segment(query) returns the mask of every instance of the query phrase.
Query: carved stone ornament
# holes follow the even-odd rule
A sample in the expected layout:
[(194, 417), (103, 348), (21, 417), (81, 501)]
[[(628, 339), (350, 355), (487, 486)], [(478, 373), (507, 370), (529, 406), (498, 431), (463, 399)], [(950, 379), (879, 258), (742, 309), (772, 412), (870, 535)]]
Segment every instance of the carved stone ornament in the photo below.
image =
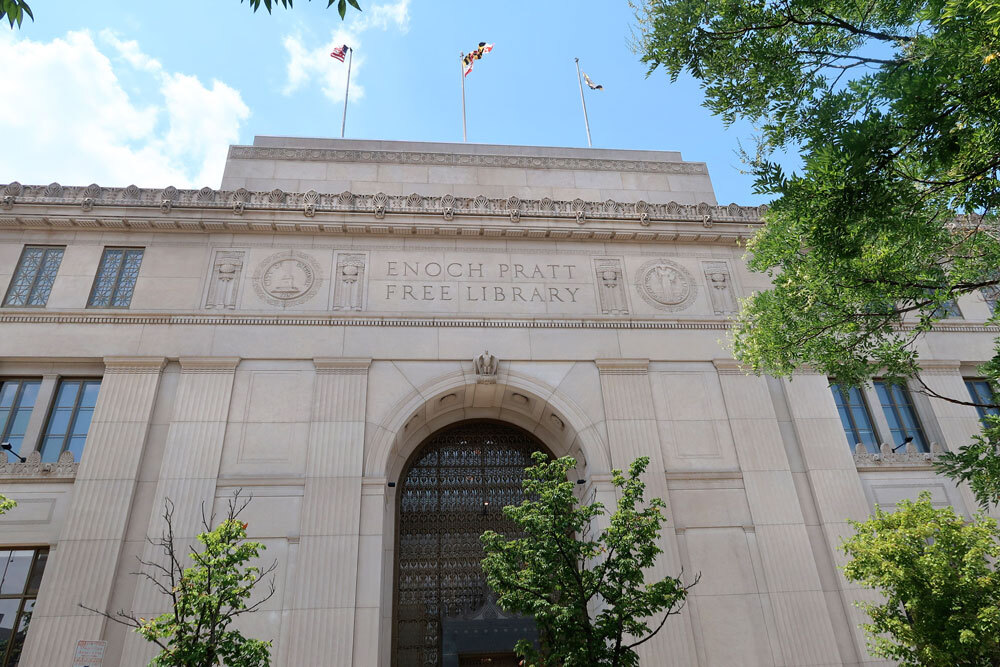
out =
[(122, 199), (129, 201), (134, 201), (140, 199), (141, 195), (140, 189), (134, 184), (128, 186), (123, 190), (122, 195)]
[(515, 195), (511, 195), (507, 200), (506, 203), (509, 213), (511, 222), (516, 224), (520, 221), (522, 202), (520, 198)]
[(406, 205), (410, 208), (421, 208), (423, 204), (423, 197), (418, 193), (414, 192), (407, 196)]
[(215, 255), (205, 306), (208, 309), (235, 309), (245, 257), (245, 251), (239, 250), (218, 250)]
[(162, 213), (169, 213), (172, 207), (173, 202), (178, 198), (178, 190), (173, 186), (169, 186), (161, 191), (160, 198), (161, 202), (160, 207)]
[(205, 186), (199, 190), (196, 197), (196, 201), (202, 203), (210, 203), (214, 202), (216, 196), (216, 192), (211, 187)]
[(640, 295), (647, 303), (660, 310), (675, 311), (686, 309), (693, 302), (697, 292), (697, 288), (691, 275), (685, 268), (673, 261), (663, 258), (649, 261), (642, 265), (637, 273), (635, 285)]
[(252, 194), (244, 188), (238, 188), (233, 194), (233, 215), (242, 215), (245, 209), (247, 203), (249, 203)]
[(355, 198), (354, 194), (346, 190), (338, 195), (338, 204), (342, 206), (353, 206)]
[(496, 356), (488, 352), (488, 350), (477, 356), (474, 360), (474, 366), (477, 377), (477, 384), (495, 384), (499, 365), (499, 361)]
[(640, 200), (635, 203), (636, 214), (639, 216), (639, 221), (642, 226), (647, 226), (650, 224), (649, 215), (649, 205), (645, 200)]
[(321, 268), (313, 257), (298, 251), (290, 250), (272, 255), (259, 264), (253, 276), (254, 288), (259, 297), (268, 304), (285, 308), (303, 303), (314, 297), (321, 282)]
[(572, 206), (576, 221), (580, 225), (584, 224), (586, 217), (586, 212), (587, 204), (582, 198), (573, 199)]
[(738, 308), (730, 273), (727, 263), (723, 261), (702, 262), (706, 282), (706, 286), (712, 305), (714, 313), (720, 315), (730, 314), (736, 312)]
[(598, 289), (599, 302), (601, 313), (607, 315), (628, 315), (629, 311), (621, 258), (595, 258), (594, 262)]
[(303, 212), (306, 217), (315, 217), (316, 209), (320, 201), (320, 194), (315, 190), (309, 190), (303, 197)]
[(912, 442), (897, 450), (885, 443), (881, 444), (878, 453), (869, 452), (863, 443), (856, 444), (854, 456), (855, 464), (859, 468), (906, 467), (928, 467), (939, 458), (942, 450), (938, 443), (932, 442), (930, 446), (930, 452), (920, 452)]
[(333, 310), (346, 311), (358, 311), (363, 309), (366, 265), (366, 255), (358, 253), (343, 253), (338, 255), (335, 276)]
[(285, 192), (280, 189), (274, 188), (268, 195), (268, 199), (270, 203), (279, 204), (284, 203), (285, 199)]
[(450, 194), (445, 194), (441, 200), (443, 211), (443, 218), (448, 221), (452, 220), (454, 216), (455, 200), (454, 196)]
[(41, 462), (40, 452), (36, 451), (30, 453), (26, 458), (26, 462), (21, 462), (17, 460), (10, 461), (6, 451), (0, 451), (0, 478), (70, 478), (75, 477), (79, 464), (74, 461), (73, 453), (67, 450), (62, 453), (56, 462)]
[(45, 188), (44, 195), (50, 198), (58, 198), (63, 196), (63, 186), (57, 182), (52, 182)]
[(372, 200), (373, 204), (372, 204), (375, 217), (381, 219), (385, 217), (385, 213), (388, 205), (389, 198), (385, 193), (379, 192), (374, 195)]

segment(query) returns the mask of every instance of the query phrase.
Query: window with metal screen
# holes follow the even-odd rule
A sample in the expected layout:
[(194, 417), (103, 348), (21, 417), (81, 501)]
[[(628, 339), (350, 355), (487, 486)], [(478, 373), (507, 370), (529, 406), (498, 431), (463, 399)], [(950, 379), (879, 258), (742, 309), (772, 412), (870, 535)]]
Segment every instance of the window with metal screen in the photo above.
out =
[(887, 383), (883, 381), (875, 381), (875, 388), (891, 433), (891, 446), (900, 450), (902, 445), (907, 438), (912, 438), (912, 442), (917, 449), (922, 452), (928, 452), (927, 442), (912, 402), (909, 391), (902, 385)]
[(856, 387), (843, 387), (836, 383), (832, 383), (831, 389), (848, 442), (853, 450), (858, 444), (864, 444), (867, 450), (872, 453), (878, 453), (879, 447), (869, 411), (861, 389)]
[(75, 460), (80, 461), (100, 387), (100, 380), (63, 379), (59, 384), (41, 448), (41, 458), (43, 462), (55, 462), (64, 451), (72, 451)]
[(1000, 287), (993, 285), (981, 289), (980, 292), (984, 300), (990, 308), (991, 314), (996, 314), (997, 310), (997, 304), (1000, 299)]
[(64, 247), (36, 246), (26, 246), (23, 250), (3, 303), (4, 306), (25, 307), (45, 307), (48, 299), (64, 253)]
[(14, 667), (18, 665), (33, 609), (49, 552), (48, 548), (31, 549), (26, 547), (15, 549), (0, 549), (0, 667)]
[(144, 250), (140, 248), (105, 248), (88, 304), (89, 307), (110, 308), (125, 308), (129, 307), (139, 272)]
[(502, 514), (502, 507), (523, 501), (522, 481), (532, 453), (542, 448), (530, 434), (515, 427), (493, 422), (473, 422), (456, 425), (431, 437), (417, 453), (402, 476), (399, 497), (394, 648), (394, 663), (400, 667), (454, 664), (445, 662), (444, 644), (457, 654), (458, 663), (485, 655), (511, 655), (514, 640), (502, 647), (495, 645), (499, 625), (516, 624), (521, 638), (532, 639), (536, 632), (533, 619), (520, 617), (503, 619), (488, 615), (493, 621), (479, 621), (475, 612), (489, 605), (489, 592), (481, 566), (483, 551), (479, 537), (488, 529), (510, 536), (517, 536), (515, 526)]
[(966, 380), (965, 383), (973, 402), (980, 404), (975, 407), (981, 420), (987, 416), (996, 416), (1000, 415), (1000, 411), (995, 407), (986, 407), (986, 405), (995, 403), (994, 394), (988, 381), (984, 380)]
[(18, 452), (26, 432), (31, 413), (38, 393), (40, 384), (40, 380), (14, 379), (0, 380), (0, 442), (4, 443), (9, 442), (14, 452)]

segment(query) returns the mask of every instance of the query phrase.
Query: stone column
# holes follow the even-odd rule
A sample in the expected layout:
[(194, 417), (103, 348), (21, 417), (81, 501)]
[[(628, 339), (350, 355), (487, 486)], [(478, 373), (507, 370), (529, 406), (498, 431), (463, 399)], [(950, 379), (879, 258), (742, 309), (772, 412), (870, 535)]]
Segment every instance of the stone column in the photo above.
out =
[[(164, 510), (167, 499), (174, 505), (172, 524), (180, 560), (186, 567), (188, 545), (197, 545), (196, 536), (203, 531), (202, 512), (209, 517), (213, 508), (233, 384), (238, 358), (180, 358), (181, 369), (157, 483), (146, 533), (150, 539), (158, 539), (165, 531)], [(139, 577), (131, 608), (137, 616), (148, 618), (170, 610), (168, 599), (145, 578)], [(157, 652), (156, 647), (134, 633), (129, 633), (126, 640), (121, 665), (146, 665)], [(166, 563), (161, 550), (147, 543), (143, 550), (143, 561)]]
[(73, 497), (60, 541), (52, 554), (42, 582), (21, 661), (22, 665), (53, 666), (71, 664), (77, 640), (101, 640), (106, 619), (79, 607), (79, 603), (105, 611), (110, 601), (113, 579), (118, 566), (150, 420), (165, 359), (146, 357), (110, 357), (105, 359), (105, 373), (73, 490)]
[[(362, 482), (368, 359), (314, 359), (317, 373), (306, 462), (306, 475), (302, 505), (297, 562), (287, 606), (289, 630), (284, 646), (280, 648), (279, 665), (350, 665), (359, 657), (357, 664), (375, 664), (377, 634), (364, 627), (371, 622), (364, 610), (356, 607), (361, 587), (369, 585), (359, 579), (359, 557), (381, 563), (380, 551), (369, 554), (361, 549)], [(355, 631), (356, 620), (362, 627)]]
[[(649, 464), (644, 478), (647, 498), (657, 497), (668, 500), (668, 492), (648, 372), (648, 360), (620, 359), (596, 360), (600, 376), (612, 466), (623, 471), (639, 456), (649, 456)], [(655, 637), (641, 646), (639, 650), (643, 664), (670, 665), (680, 667), (696, 664), (693, 634), (688, 614), (683, 613), (677, 617), (670, 619)], [(647, 575), (651, 581), (678, 575), (682, 568), (675, 534), (668, 506), (666, 525), (661, 533), (660, 546), (664, 551)], [(614, 507), (614, 503), (605, 502), (609, 510)]]
[(846, 520), (866, 520), (870, 511), (855, 463), (852, 449), (846, 438), (826, 376), (804, 371), (780, 382), (788, 415), (779, 415), (779, 420), (791, 422), (796, 448), (802, 464), (793, 463), (793, 477), (799, 490), (801, 504), (806, 510), (806, 529), (811, 539), (819, 576), (827, 599), (827, 606), (839, 639), (842, 661), (878, 662), (867, 654), (865, 633), (857, 626), (869, 619), (853, 605), (856, 600), (872, 600), (870, 590), (847, 581), (840, 569), (848, 560), (838, 548), (844, 539), (855, 533)]
[(748, 376), (733, 360), (715, 360), (722, 388), (754, 528), (755, 544), (760, 553), (762, 576), (758, 585), (762, 599), (773, 611), (780, 646), (774, 649), (775, 658), (787, 666), (822, 665), (840, 662), (839, 653), (789, 459), (766, 380), (762, 377)]

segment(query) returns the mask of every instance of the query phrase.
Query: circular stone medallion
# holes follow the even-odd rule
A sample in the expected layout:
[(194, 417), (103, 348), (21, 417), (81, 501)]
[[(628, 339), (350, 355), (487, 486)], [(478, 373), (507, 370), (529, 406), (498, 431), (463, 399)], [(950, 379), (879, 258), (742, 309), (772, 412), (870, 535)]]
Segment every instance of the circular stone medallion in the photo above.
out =
[(271, 305), (286, 307), (306, 302), (314, 296), (320, 283), (320, 267), (314, 258), (301, 252), (293, 251), (286, 251), (272, 255), (259, 264), (253, 278), (255, 290), (260, 298)]
[(691, 305), (698, 291), (691, 275), (684, 267), (668, 259), (656, 259), (647, 262), (640, 267), (635, 284), (640, 296), (653, 307), (668, 311), (682, 310)]

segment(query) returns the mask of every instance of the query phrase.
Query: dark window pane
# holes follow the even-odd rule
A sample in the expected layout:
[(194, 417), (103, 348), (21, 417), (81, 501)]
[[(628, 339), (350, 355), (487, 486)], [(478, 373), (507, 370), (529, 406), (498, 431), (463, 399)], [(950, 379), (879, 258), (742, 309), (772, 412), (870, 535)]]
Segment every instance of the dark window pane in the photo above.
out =
[(35, 601), (34, 599), (25, 600), (23, 608), (18, 618), (17, 627), (17, 632), (13, 639), (13, 644), (10, 650), (7, 667), (16, 667), (19, 663), (20, 656), (22, 652), (25, 638), (32, 614)]
[(39, 589), (41, 581), (47, 562), (48, 550), (40, 550), (34, 564), (28, 584), (26, 593), (29, 595), (35, 595)]
[(56, 462), (63, 451), (68, 450), (73, 452), (75, 460), (80, 462), (82, 453), (93, 415), (93, 410), (100, 384), (100, 380), (63, 380), (57, 391), (56, 407), (50, 414), (41, 451), (42, 461), (47, 462)]
[(877, 452), (877, 447), (872, 431), (872, 426), (870, 417), (860, 389), (856, 387), (845, 389), (834, 383), (831, 387), (848, 443), (854, 448), (858, 444), (864, 443), (870, 452)]
[(12, 598), (10, 599), (0, 599), (0, 661), (6, 653), (8, 645), (15, 630), (15, 625), (21, 602), (21, 598)]
[(19, 595), (23, 593), (34, 554), (34, 550), (12, 550), (6, 552), (6, 558), (0, 565), (0, 595)]

